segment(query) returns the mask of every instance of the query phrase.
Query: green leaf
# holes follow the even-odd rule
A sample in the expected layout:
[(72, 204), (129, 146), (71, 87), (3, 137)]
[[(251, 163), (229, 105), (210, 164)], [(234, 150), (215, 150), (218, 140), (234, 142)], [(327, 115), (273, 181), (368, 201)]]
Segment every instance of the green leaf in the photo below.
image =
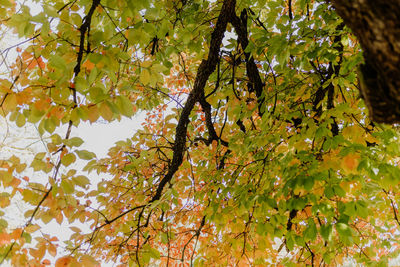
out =
[(91, 87), (89, 90), (89, 95), (92, 102), (97, 103), (98, 103), (109, 97), (108, 94), (105, 93), (102, 88), (95, 86), (96, 87)]
[(94, 82), (97, 77), (98, 73), (98, 71), (96, 67), (94, 67), (90, 72), (88, 79), (88, 82), (90, 86), (93, 82)]
[(75, 184), (83, 188), (85, 188), (89, 183), (90, 185), (90, 180), (85, 176), (82, 175), (74, 177), (73, 176), (72, 180)]
[(320, 230), (321, 235), (324, 239), (325, 240), (327, 241), (331, 241), (332, 237), (332, 225), (328, 224), (330, 225), (321, 225)]
[(363, 201), (360, 200), (355, 203), (355, 211), (357, 215), (363, 218), (367, 218), (369, 214), (369, 210), (367, 204)]
[(347, 224), (343, 223), (337, 223), (336, 225), (336, 229), (341, 236), (346, 237), (351, 237), (352, 235), (350, 227)]
[(126, 116), (127, 117), (131, 117), (134, 113), (133, 106), (131, 102), (126, 96), (121, 95), (116, 98), (116, 104), (122, 115)]
[(314, 241), (317, 235), (317, 229), (315, 223), (311, 220), (308, 221), (308, 226), (304, 233), (304, 237), (309, 240)]
[(24, 238), (27, 243), (31, 243), (32, 239), (32, 236), (29, 234), (25, 232), (23, 232), (22, 235), (23, 239)]
[(52, 133), (55, 131), (56, 126), (53, 120), (51, 119), (46, 119), (42, 122), (44, 123), (44, 128), (47, 132)]
[(69, 139), (64, 142), (67, 146), (72, 147), (77, 147), (81, 146), (84, 142), (81, 138), (77, 137), (73, 137)]
[(78, 156), (80, 158), (84, 160), (90, 160), (96, 157), (96, 154), (92, 152), (85, 150), (76, 150), (75, 152)]
[(287, 234), (286, 237), (286, 245), (288, 250), (291, 251), (294, 249), (294, 240), (291, 234)]
[(16, 121), (16, 125), (19, 127), (20, 127), (24, 126), (26, 122), (26, 118), (23, 114), (19, 114)]
[(334, 185), (333, 188), (334, 193), (340, 197), (344, 197), (346, 196), (346, 192), (342, 189), (340, 185)]
[(64, 59), (59, 55), (57, 54), (53, 54), (49, 59), (49, 64), (55, 68), (56, 69), (62, 70), (65, 71), (66, 69), (66, 63)]
[(72, 182), (68, 180), (64, 179), (61, 182), (60, 186), (64, 193), (66, 194), (70, 194), (74, 192), (74, 186)]

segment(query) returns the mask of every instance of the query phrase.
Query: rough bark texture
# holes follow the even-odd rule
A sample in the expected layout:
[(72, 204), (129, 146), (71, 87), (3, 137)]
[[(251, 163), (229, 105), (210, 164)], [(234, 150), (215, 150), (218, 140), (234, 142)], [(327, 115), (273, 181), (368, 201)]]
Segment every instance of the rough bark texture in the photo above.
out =
[(346, 25), (351, 29), (358, 39), (364, 52), (365, 63), (361, 68), (361, 72), (362, 76), (360, 84), (361, 91), (369, 110), (372, 120), (385, 123), (396, 123), (400, 122), (400, 0), (387, 0), (383, 1), (371, 0), (331, 0), (337, 12), (343, 19)]

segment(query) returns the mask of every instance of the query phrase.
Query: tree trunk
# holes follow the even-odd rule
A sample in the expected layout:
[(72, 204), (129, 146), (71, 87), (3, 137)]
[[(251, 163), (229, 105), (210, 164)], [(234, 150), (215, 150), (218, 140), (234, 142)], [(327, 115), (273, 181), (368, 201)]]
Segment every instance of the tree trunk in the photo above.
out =
[(343, 19), (346, 25), (351, 29), (358, 39), (364, 52), (365, 63), (361, 68), (360, 89), (370, 113), (371, 119), (377, 122), (390, 123), (400, 122), (400, 0), (386, 0), (382, 1), (374, 0), (331, 0), (337, 12)]

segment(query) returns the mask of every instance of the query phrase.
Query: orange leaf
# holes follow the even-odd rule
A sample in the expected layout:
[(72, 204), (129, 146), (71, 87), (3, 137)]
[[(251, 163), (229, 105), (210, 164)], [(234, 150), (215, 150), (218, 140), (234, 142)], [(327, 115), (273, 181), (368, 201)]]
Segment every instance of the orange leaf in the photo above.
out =
[(342, 167), (346, 170), (351, 172), (355, 170), (358, 166), (358, 163), (359, 155), (358, 155), (351, 153), (347, 155), (342, 159)]
[(0, 245), (5, 245), (10, 243), (11, 238), (9, 234), (5, 233), (0, 233)]
[(37, 62), (34, 60), (30, 61), (27, 67), (30, 71), (31, 70), (37, 65)]
[(48, 250), (49, 254), (54, 257), (56, 256), (57, 252), (57, 248), (52, 244), (50, 244), (47, 250)]
[(11, 235), (10, 235), (12, 239), (16, 240), (20, 237), (22, 233), (22, 229), (20, 228), (18, 228), (14, 230)]
[(37, 59), (37, 63), (40, 68), (43, 69), (45, 67), (45, 63), (43, 62), (42, 57), (38, 57)]
[(46, 259), (42, 261), (42, 264), (45, 265), (50, 265), (51, 264), (50, 260)]
[(58, 259), (55, 264), (55, 267), (62, 267), (77, 266), (78, 264), (78, 263), (73, 257), (69, 256), (65, 256)]
[(86, 68), (88, 70), (92, 70), (94, 68), (95, 64), (88, 60), (86, 60), (82, 65), (82, 67)]

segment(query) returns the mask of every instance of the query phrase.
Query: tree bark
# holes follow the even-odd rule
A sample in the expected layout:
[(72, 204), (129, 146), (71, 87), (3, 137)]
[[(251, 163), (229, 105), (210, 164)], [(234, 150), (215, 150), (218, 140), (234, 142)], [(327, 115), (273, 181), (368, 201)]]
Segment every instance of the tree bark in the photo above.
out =
[(370, 116), (373, 121), (387, 123), (396, 123), (400, 122), (400, 0), (387, 0), (383, 1), (373, 0), (331, 0), (337, 12), (342, 18), (347, 26), (351, 29), (359, 41), (363, 50), (365, 60), (365, 64), (361, 66), (360, 90), (369, 110)]

